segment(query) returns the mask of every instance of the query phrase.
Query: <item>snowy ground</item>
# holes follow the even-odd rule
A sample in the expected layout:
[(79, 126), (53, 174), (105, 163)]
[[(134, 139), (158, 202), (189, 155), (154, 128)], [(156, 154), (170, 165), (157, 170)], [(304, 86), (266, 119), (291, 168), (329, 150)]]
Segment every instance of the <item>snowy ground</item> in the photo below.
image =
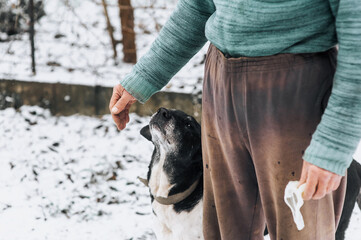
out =
[[(122, 45), (118, 44), (117, 48), (119, 56), (115, 62), (113, 59), (109, 36), (106, 29), (106, 24), (102, 6), (100, 0), (44, 0), (46, 14), (35, 27), (36, 31), (35, 41), (36, 53), (37, 75), (33, 77), (31, 73), (30, 46), (28, 34), (20, 35), (12, 38), (8, 41), (0, 42), (0, 79), (11, 79), (27, 81), (54, 82), (88, 85), (114, 86), (122, 78), (131, 71), (132, 65), (122, 62)], [(138, 59), (146, 52), (175, 7), (177, 0), (131, 0), (134, 9), (136, 40)], [(203, 62), (207, 45), (172, 79), (174, 80), (163, 89), (167, 91), (197, 93), (201, 90), (201, 81), (203, 73)], [(119, 12), (116, 0), (107, 0), (110, 18), (115, 30), (115, 38), (121, 40)]]
[(150, 201), (147, 189), (137, 180), (137, 176), (145, 176), (152, 149), (152, 145), (140, 136), (139, 131), (141, 127), (147, 124), (148, 118), (141, 118), (135, 115), (131, 115), (132, 121), (126, 130), (118, 132), (112, 122), (110, 116), (106, 116), (100, 119), (81, 116), (61, 117), (52, 117), (48, 111), (37, 107), (22, 107), (18, 113), (12, 108), (0, 111), (0, 240), (65, 239), (152, 239), (152, 232), (150, 226), (150, 218), (151, 214)]
[[(154, 239), (151, 228), (151, 208), (147, 189), (137, 180), (137, 176), (145, 176), (152, 149), (151, 143), (141, 137), (139, 131), (150, 119), (132, 114), (129, 126), (122, 132), (117, 131), (110, 117), (94, 118), (82, 116), (59, 117), (51, 116), (48, 111), (40, 108), (23, 106), (18, 112), (11, 108), (0, 111), (0, 240), (18, 240), (67, 239), (82, 240), (117, 239), (121, 240)], [(347, 240), (360, 240), (361, 212), (356, 207), (346, 236)]]

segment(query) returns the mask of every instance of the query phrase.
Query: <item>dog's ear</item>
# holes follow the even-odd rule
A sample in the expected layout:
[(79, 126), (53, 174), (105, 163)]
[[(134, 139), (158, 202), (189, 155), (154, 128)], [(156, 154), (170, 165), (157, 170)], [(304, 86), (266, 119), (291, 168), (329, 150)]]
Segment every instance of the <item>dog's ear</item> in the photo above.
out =
[(140, 130), (140, 134), (147, 139), (147, 140), (152, 141), (152, 137), (150, 131), (149, 125), (148, 125), (144, 127)]

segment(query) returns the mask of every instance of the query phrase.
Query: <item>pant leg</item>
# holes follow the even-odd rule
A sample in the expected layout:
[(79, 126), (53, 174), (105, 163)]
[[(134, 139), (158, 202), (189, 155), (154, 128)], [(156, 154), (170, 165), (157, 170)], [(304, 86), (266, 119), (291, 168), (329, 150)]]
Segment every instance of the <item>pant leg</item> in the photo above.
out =
[(233, 108), (234, 102), (243, 104), (243, 97), (238, 94), (233, 95), (234, 89), (241, 89), (243, 85), (242, 81), (231, 82), (232, 76), (227, 73), (227, 68), (218, 60), (215, 49), (212, 45), (207, 55), (203, 94), (202, 117), (202, 139), (204, 170), (204, 196), (203, 229), (205, 240), (214, 240), (225, 239), (229, 240), (242, 239), (263, 239), (263, 235), (265, 223), (256, 177), (254, 166), (245, 141), (246, 134), (244, 120), (242, 112), (238, 112), (238, 108)]
[(301, 174), (303, 154), (310, 142), (312, 134), (320, 121), (323, 112), (326, 106), (331, 89), (335, 70), (335, 62), (336, 53), (334, 49), (327, 52), (313, 55), (283, 56), (289, 61), (282, 63), (280, 59), (274, 61), (274, 66), (260, 71), (258, 67), (249, 67), (247, 74), (247, 99), (246, 110), (248, 130), (252, 158), (255, 166), (258, 183), (261, 195), (261, 200), (269, 229), (271, 239), (278, 239), (327, 240), (335, 238), (335, 230), (341, 214), (345, 192), (346, 178), (343, 178), (341, 185), (337, 191), (319, 200), (307, 201), (301, 209), (305, 223), (305, 228), (301, 231), (297, 231), (290, 211), (284, 202), (283, 197), (286, 184), (291, 180), (299, 180)]
[(270, 57), (229, 59), (225, 59), (220, 52), (211, 46), (206, 63), (203, 99), (202, 136), (205, 167), (204, 228), (205, 239), (262, 239), (261, 234), (265, 215), (271, 239), (334, 239), (335, 228), (340, 217), (345, 191), (345, 178), (337, 191), (320, 200), (306, 202), (302, 209), (306, 227), (301, 232), (297, 231), (290, 211), (283, 200), (284, 189), (288, 181), (299, 179), (302, 166), (302, 156), (320, 119), (328, 99), (335, 67), (335, 51), (319, 54), (283, 54)]

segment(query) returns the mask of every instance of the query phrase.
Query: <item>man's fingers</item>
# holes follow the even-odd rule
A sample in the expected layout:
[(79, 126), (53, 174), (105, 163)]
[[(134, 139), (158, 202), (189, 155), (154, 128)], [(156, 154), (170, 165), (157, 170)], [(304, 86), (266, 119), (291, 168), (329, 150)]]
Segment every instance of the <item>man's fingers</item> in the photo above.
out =
[(114, 106), (119, 99), (120, 98), (118, 94), (113, 94), (109, 103), (109, 110), (111, 111)]
[(111, 111), (112, 114), (118, 114), (122, 112), (125, 108), (129, 102), (129, 99), (125, 96), (124, 96), (120, 98), (112, 108)]
[(332, 177), (328, 185), (327, 190), (326, 189), (327, 194), (337, 189), (338, 185), (337, 183), (337, 179), (333, 178)]
[(112, 108), (111, 111), (113, 114), (117, 114), (121, 112), (126, 109), (129, 109), (131, 105), (135, 102), (136, 102), (136, 99), (126, 91), (123, 91), (121, 98), (120, 98)]
[(129, 109), (126, 109), (125, 112), (126, 119), (126, 123), (129, 123), (130, 120), (129, 115)]
[(329, 188), (330, 178), (330, 177), (326, 178), (319, 178), (319, 180), (317, 186), (317, 190), (313, 196), (312, 199), (317, 200), (323, 198), (327, 193), (327, 189)]
[(318, 181), (318, 178), (313, 175), (309, 174), (308, 175), (304, 192), (303, 193), (303, 199), (306, 200), (310, 200), (314, 194), (315, 193)]
[(301, 176), (298, 187), (304, 183), (306, 183), (305, 189), (302, 196), (304, 200), (308, 200), (312, 199), (317, 200), (322, 198), (326, 195), (337, 189), (343, 176), (341, 176), (327, 170), (321, 168), (306, 161), (304, 161), (303, 164)]
[(119, 116), (120, 115), (112, 114), (113, 121), (114, 121), (118, 129), (120, 130), (120, 125), (121, 127), (122, 122)]
[(119, 85), (118, 85), (114, 87), (113, 90), (112, 96), (109, 104), (109, 110), (111, 111), (114, 106), (119, 99), (121, 98), (122, 94), (123, 90), (122, 92), (122, 87)]
[(298, 187), (305, 183), (307, 179), (308, 173), (308, 171), (307, 162), (303, 161), (302, 171), (301, 173), (301, 177), (300, 179), (297, 187)]
[(111, 110), (112, 117), (119, 130), (120, 130), (124, 129), (126, 125), (129, 121), (129, 109), (132, 104), (136, 102), (136, 99), (130, 94), (119, 84), (113, 88), (113, 92), (112, 96), (110, 100), (109, 106), (110, 112)]
[(126, 111), (124, 111), (119, 114), (120, 116), (121, 122), (122, 120), (122, 125), (120, 130), (123, 130), (126, 126), (127, 122), (126, 121), (127, 115)]
[(126, 126), (127, 120), (127, 116), (129, 119), (128, 113), (127, 115), (126, 111), (124, 111), (118, 114), (112, 114), (112, 117), (117, 126), (118, 130), (123, 130)]
[(337, 190), (340, 184), (342, 177), (338, 176), (334, 176), (330, 181), (330, 192)]

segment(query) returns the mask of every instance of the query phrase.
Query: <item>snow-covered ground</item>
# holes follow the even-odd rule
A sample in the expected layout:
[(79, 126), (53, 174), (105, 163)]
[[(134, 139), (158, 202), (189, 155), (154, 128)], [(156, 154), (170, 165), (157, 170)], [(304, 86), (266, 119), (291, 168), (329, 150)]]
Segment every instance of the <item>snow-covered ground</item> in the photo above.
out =
[[(132, 114), (130, 123), (125, 130), (118, 132), (109, 115), (99, 118), (80, 116), (59, 117), (53, 116), (48, 111), (38, 107), (22, 106), (18, 112), (11, 108), (0, 111), (0, 240), (40, 240), (47, 239), (98, 240), (102, 239), (133, 240), (154, 239), (151, 227), (151, 207), (147, 189), (137, 180), (137, 176), (146, 176), (147, 168), (152, 150), (152, 144), (139, 135), (139, 130), (148, 123), (149, 118)], [(361, 212), (356, 206), (346, 238), (346, 240), (360, 240)]]
[[(128, 73), (131, 71), (132, 65), (122, 62), (122, 44), (117, 44), (118, 56), (116, 63), (112, 57), (112, 49), (100, 0), (44, 0), (46, 14), (35, 27), (36, 31), (35, 39), (37, 76), (32, 76), (30, 67), (31, 63), (29, 38), (27, 34), (14, 37), (11, 41), (0, 42), (0, 79), (11, 79), (27, 81), (56, 82), (73, 84), (113, 86)], [(137, 51), (138, 59), (146, 52), (175, 7), (178, 0), (131, 0), (134, 9), (134, 13)], [(205, 46), (173, 79), (163, 90), (167, 91), (197, 93), (201, 90), (201, 81), (203, 73), (203, 61), (207, 46)], [(110, 18), (115, 30), (115, 37), (118, 41), (122, 38), (120, 30), (119, 8), (116, 0), (107, 0)], [(10, 0), (16, 3), (18, 1)]]
[(139, 131), (141, 127), (146, 125), (149, 119), (131, 115), (132, 120), (128, 128), (122, 132), (118, 132), (109, 115), (99, 119), (82, 116), (54, 117), (46, 110), (36, 107), (22, 107), (19, 112), (10, 108), (0, 111), (0, 240), (9, 240), (72, 239), (76, 240), (121, 239), (152, 239), (150, 201), (147, 189), (137, 180), (137, 176), (146, 176), (147, 168), (152, 150), (152, 145), (140, 136)]

